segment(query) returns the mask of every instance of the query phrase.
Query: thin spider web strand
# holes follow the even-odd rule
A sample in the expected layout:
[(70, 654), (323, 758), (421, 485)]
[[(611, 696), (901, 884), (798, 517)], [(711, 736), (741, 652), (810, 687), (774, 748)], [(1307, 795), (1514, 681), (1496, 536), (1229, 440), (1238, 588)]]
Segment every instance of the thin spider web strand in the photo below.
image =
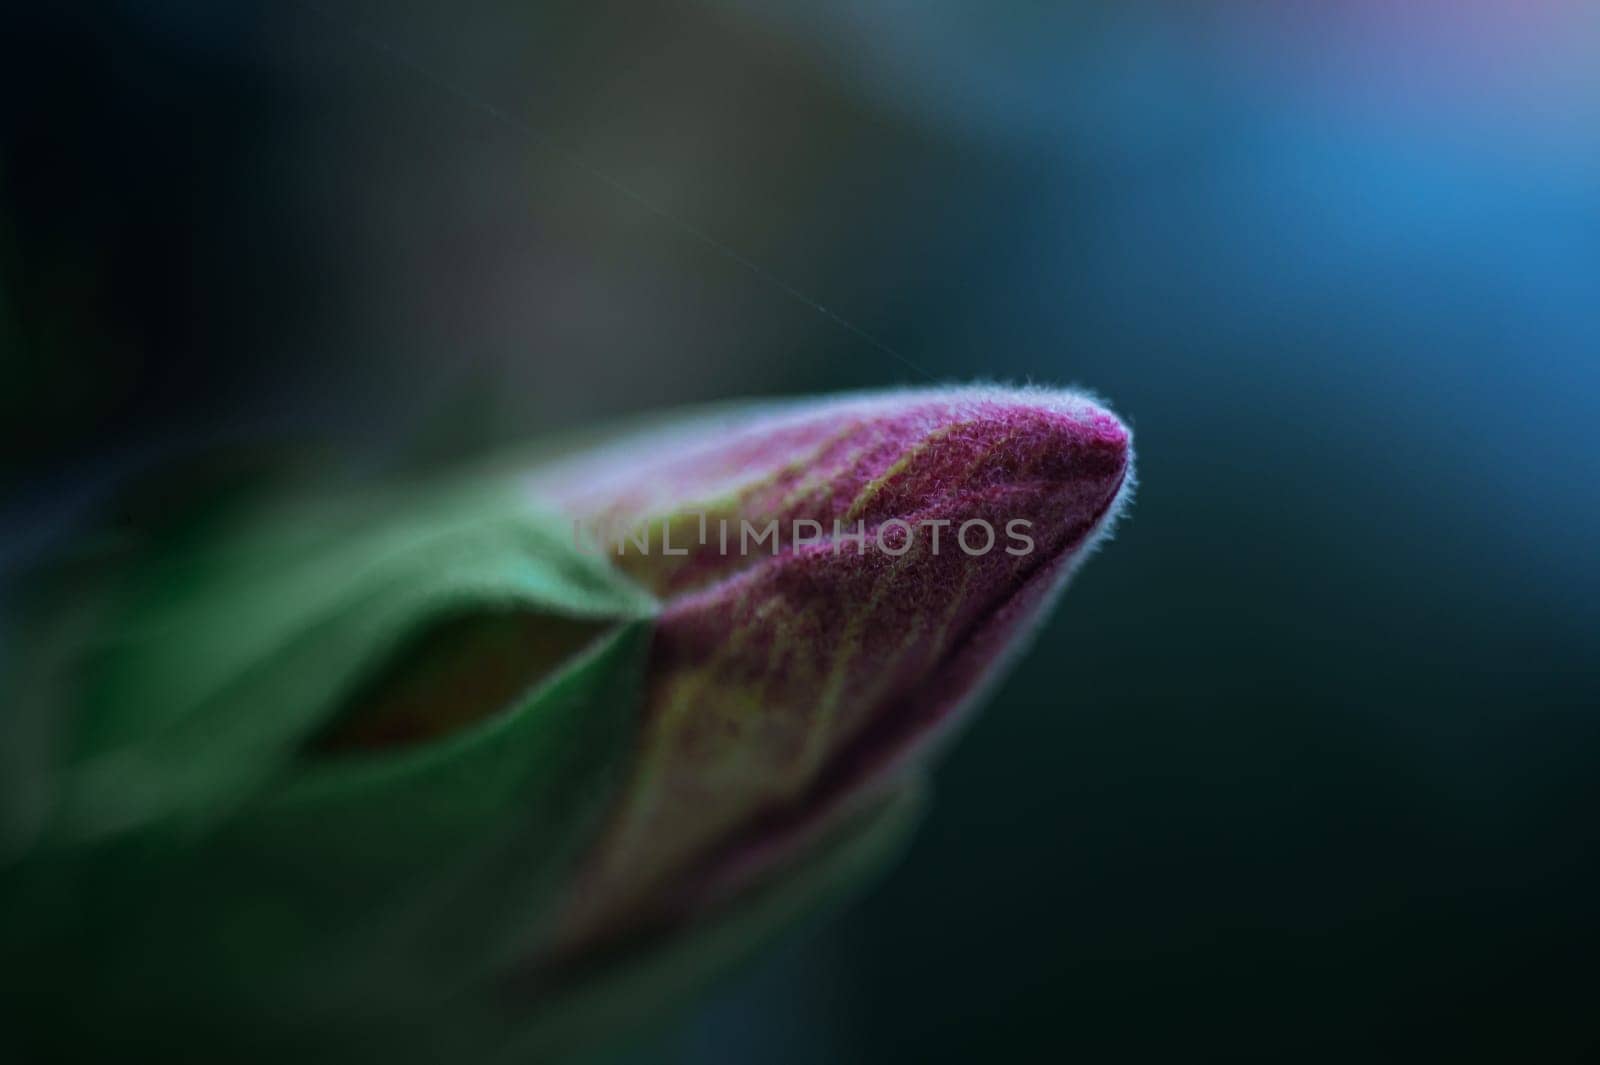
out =
[(751, 273), (763, 282), (790, 296), (877, 350), (885, 354), (931, 382), (932, 375), (891, 346), (862, 329), (778, 275), (761, 266), (705, 230), (661, 206), (617, 178), (605, 172), (518, 117), (441, 76), (356, 21), (337, 16), (320, 6), (303, 0), (299, 6), (338, 27), (439, 90), (516, 131), (540, 149), (556, 157)]

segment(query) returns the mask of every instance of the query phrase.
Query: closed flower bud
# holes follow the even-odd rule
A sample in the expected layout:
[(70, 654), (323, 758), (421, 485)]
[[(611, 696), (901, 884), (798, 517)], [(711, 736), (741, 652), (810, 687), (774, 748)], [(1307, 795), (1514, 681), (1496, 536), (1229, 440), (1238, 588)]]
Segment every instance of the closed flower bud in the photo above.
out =
[(188, 1059), (202, 1030), (207, 1055), (264, 1060), (547, 1060), (649, 1012), (872, 870), (912, 822), (926, 756), (997, 676), (1116, 513), (1131, 484), (1129, 433), (1115, 417), (1079, 395), (1031, 390), (939, 388), (701, 415), (529, 468), (180, 514), (162, 498), (168, 529), (142, 548), (91, 568), (29, 617), (27, 646), (7, 684), (0, 817), (0, 943), (25, 981), (0, 999), (4, 1019), (41, 1060), (122, 1056)]
[(562, 931), (567, 950), (665, 921), (724, 899), (849, 812), (895, 788), (996, 673), (1115, 513), (1128, 485), (1129, 433), (1113, 416), (1079, 396), (1058, 393), (965, 389), (894, 393), (708, 418), (632, 439), (540, 473), (530, 490), (560, 505), (583, 536), (664, 601), (650, 656), (647, 699), (628, 785), (569, 898)]

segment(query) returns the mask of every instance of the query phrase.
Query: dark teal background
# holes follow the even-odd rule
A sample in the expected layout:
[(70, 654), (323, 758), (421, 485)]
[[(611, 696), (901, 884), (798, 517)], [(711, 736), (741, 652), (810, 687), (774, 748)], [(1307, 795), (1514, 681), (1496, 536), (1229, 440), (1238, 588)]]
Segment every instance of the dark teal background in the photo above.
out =
[[(1405, 5), (808, 3), (97, 5), (66, 14), (13, 11), (0, 46), (0, 450), (8, 566), (19, 566), (99, 488), (164, 454), (310, 441), (372, 471), (438, 464), (548, 431), (682, 402), (972, 378), (1083, 384), (1135, 427), (1141, 489), (1117, 537), (1087, 566), (1030, 654), (939, 768), (932, 813), (901, 867), (845, 916), (791, 938), (640, 1053), (643, 1061), (774, 1062), (1389, 1060), (1581, 1061), (1598, 1046), (1595, 960), (1600, 941), (1600, 676), (1595, 665), (1600, 497), (1600, 20), (1592, 4), (1503, 0)], [(900, 353), (897, 361), (784, 289), (793, 287)]]

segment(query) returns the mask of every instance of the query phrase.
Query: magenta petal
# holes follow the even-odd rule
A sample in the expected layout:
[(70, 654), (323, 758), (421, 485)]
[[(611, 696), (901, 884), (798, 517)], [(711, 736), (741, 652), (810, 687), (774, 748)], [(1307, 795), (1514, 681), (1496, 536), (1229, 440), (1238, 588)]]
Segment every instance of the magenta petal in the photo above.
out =
[[(649, 693), (634, 775), (576, 890), (565, 927), (568, 943), (620, 934), (732, 889), (792, 850), (853, 802), (898, 779), (991, 680), (1118, 510), (1130, 484), (1130, 433), (1113, 415), (1078, 395), (1030, 390), (962, 389), (897, 392), (703, 420), (632, 440), (542, 473), (534, 489), (581, 521), (649, 535), (623, 543), (618, 563), (664, 599), (649, 675)], [(740, 551), (739, 521), (759, 528), (776, 520), (778, 540)], [(723, 520), (736, 530), (725, 550), (716, 529)], [(819, 542), (795, 543), (813, 532), (811, 520), (829, 534)], [(837, 519), (841, 533), (865, 531), (865, 541), (833, 536)], [(661, 553), (661, 531), (681, 556)]]

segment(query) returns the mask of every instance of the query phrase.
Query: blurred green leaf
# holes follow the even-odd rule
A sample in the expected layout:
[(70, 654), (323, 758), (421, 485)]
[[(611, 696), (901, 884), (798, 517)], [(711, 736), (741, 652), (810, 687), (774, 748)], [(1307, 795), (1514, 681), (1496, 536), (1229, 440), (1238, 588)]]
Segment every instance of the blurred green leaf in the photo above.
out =
[[(503, 490), (475, 488), (297, 507), (220, 529), (189, 526), (129, 574), (81, 653), (88, 684), (74, 711), (47, 835), (0, 876), (0, 923), (12, 969), (7, 1004), (28, 1018), (28, 1033), (46, 1053), (89, 1001), (105, 1033), (71, 1032), (73, 1049), (131, 1045), (189, 1060), (199, 1038), (229, 1056), (326, 1059), (353, 1045), (383, 1043), (409, 1009), (436, 1015), (439, 1038), (454, 1030), (444, 1003), (538, 942), (548, 901), (613, 799), (629, 761), (655, 603)], [(486, 658), (451, 658), (441, 627), (466, 618), (516, 644)], [(436, 709), (440, 725), (412, 743), (365, 743), (374, 726), (391, 724), (398, 707), (407, 723)]]
[(191, 544), (180, 537), (127, 577), (103, 634), (85, 653), (83, 690), (66, 744), (67, 761), (55, 835), (69, 839), (93, 838), (170, 817), (200, 828), (217, 821), (282, 765), (399, 646), (433, 620), (460, 612), (513, 608), (593, 621), (648, 616), (654, 603), (598, 559), (575, 550), (569, 531), (501, 492), (452, 489), (296, 506)]

